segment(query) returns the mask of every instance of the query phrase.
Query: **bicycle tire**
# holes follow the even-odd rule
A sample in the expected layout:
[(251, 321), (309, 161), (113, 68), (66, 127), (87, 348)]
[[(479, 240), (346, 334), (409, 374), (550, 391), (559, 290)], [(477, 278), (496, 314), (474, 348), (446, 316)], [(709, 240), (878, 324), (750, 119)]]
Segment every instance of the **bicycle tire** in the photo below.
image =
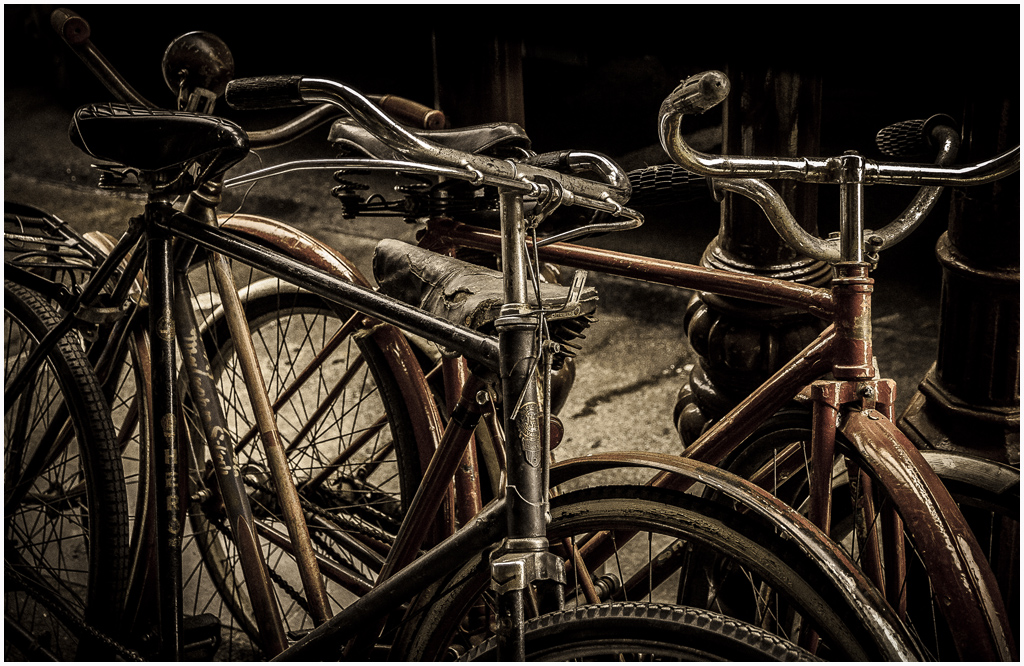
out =
[[(116, 636), (128, 578), (128, 527), (125, 485), (109, 409), (76, 332), (63, 336), (46, 355), (28, 389), (5, 406), (5, 616), (23, 628), (52, 655), (62, 659), (94, 659), (109, 657), (110, 637)], [(44, 298), (21, 285), (4, 280), (5, 385), (10, 380), (42, 337), (60, 321), (57, 313)], [(44, 437), (51, 438), (56, 449), (33, 463)], [(26, 590), (33, 586), (62, 606), (55, 610)], [(5, 641), (5, 659), (18, 651), (12, 641)], [(26, 586), (14, 582), (28, 578)]]
[[(875, 640), (871, 628), (858, 626), (841, 592), (810, 556), (776, 534), (767, 523), (710, 499), (659, 488), (635, 486), (610, 486), (581, 489), (552, 498), (548, 538), (554, 549), (566, 558), (559, 541), (604, 530), (635, 530), (652, 533), (645, 551), (645, 538), (637, 538), (615, 555), (616, 568), (609, 572), (617, 577), (602, 600), (675, 603), (680, 577), (668, 576), (639, 593), (643, 598), (615, 596), (627, 580), (645, 584), (644, 576), (654, 577), (658, 567), (646, 568), (647, 562), (663, 553), (686, 556), (688, 549), (704, 549), (715, 555), (729, 558), (734, 575), (761, 596), (745, 599), (750, 604), (760, 603), (760, 617), (742, 614), (743, 608), (733, 600), (719, 599), (713, 594), (706, 595), (703, 605), (681, 604), (722, 613), (772, 630), (783, 639), (797, 641), (810, 625), (824, 638), (819, 654), (838, 659), (880, 660), (883, 640)], [(487, 558), (481, 555), (447, 578), (437, 581), (413, 601), (393, 642), (391, 659), (413, 661), (428, 661), (463, 656), (490, 634), (482, 615), (490, 605), (486, 596), (489, 573)], [(584, 602), (573, 591), (577, 584), (570, 575), (566, 606)], [(774, 610), (765, 604), (770, 600), (776, 604)], [(757, 590), (756, 581), (764, 588)]]
[[(611, 661), (615, 660), (680, 661), (817, 661), (814, 656), (795, 645), (759, 628), (716, 613), (698, 609), (658, 604), (622, 602), (589, 606), (555, 612), (529, 621), (525, 628), (526, 661)], [(466, 655), (465, 661), (493, 661), (497, 653), (497, 638), (492, 638)]]
[[(372, 337), (349, 334), (347, 341), (332, 353), (330, 364), (319, 366), (325, 372), (303, 385), (314, 388), (310, 396), (300, 391), (276, 411), (286, 450), (292, 444), (312, 412), (322, 405), (327, 407), (318, 428), (305, 434), (305, 444), (289, 452), (289, 462), (306, 505), (308, 525), (316, 538), (317, 556), (341, 569), (340, 576), (351, 575), (358, 579), (352, 584), (325, 572), (332, 609), (344, 607), (371, 585), (421, 476), (421, 467), (403, 397)], [(256, 293), (242, 286), (243, 304), (272, 403), (290, 379), (339, 330), (351, 313), (312, 294), (272, 279), (271, 286)], [(201, 511), (191, 512), (192, 539), (224, 607), (216, 613), (230, 633), (226, 645), (242, 643), (240, 655), (248, 659), (247, 650), (258, 649), (258, 632), (249, 615), (244, 591), (234, 576), (236, 566), (229, 541), (223, 533), (214, 534), (211, 517)], [(231, 430), (241, 436), (255, 422), (245, 394), (237, 390), (238, 372), (224, 314), (216, 309), (208, 311), (202, 334)], [(295, 637), (315, 626), (300, 597), (301, 588), (292, 558), (281, 545), (264, 547), (265, 558), (277, 585), (287, 629)], [(376, 435), (364, 444), (361, 456), (338, 468), (314, 490), (303, 484), (326, 470), (332, 454), (340, 451), (344, 442), (356, 440), (360, 430), (369, 432), (382, 415), (387, 420)], [(277, 513), (275, 498), (266, 486), (253, 488), (249, 496), (261, 527), (287, 532)], [(235, 452), (240, 467), (266, 479), (266, 469), (258, 440)], [(326, 404), (332, 381), (359, 364), (363, 365), (341, 396)], [(338, 530), (352, 530), (354, 538), (337, 542)], [(189, 593), (196, 610), (210, 605)], [(377, 455), (392, 445), (392, 454)], [(248, 649), (240, 634), (251, 640)], [(360, 494), (374, 498), (360, 502)], [(193, 563), (194, 577), (202, 577)]]
[[(1005, 545), (1019, 543), (1019, 469), (969, 454), (940, 451), (921, 451), (923, 455), (954, 498), (984, 548), (998, 580), (1012, 628), (1019, 628), (1019, 550)], [(905, 586), (908, 592), (908, 626), (918, 637), (929, 658), (940, 660), (958, 659), (959, 655), (952, 639), (954, 634), (939, 610), (923, 567), (908, 538), (906, 542), (908, 560)], [(792, 409), (781, 412), (768, 421), (746, 441), (738, 454), (724, 463), (723, 467), (743, 476), (765, 466), (786, 446), (810, 441), (810, 415), (806, 410)], [(852, 506), (857, 501), (838, 453), (833, 480), (832, 536), (856, 561), (860, 562), (860, 548)], [(771, 490), (790, 505), (806, 512), (807, 483), (805, 466), (792, 472)], [(837, 446), (843, 454), (857, 460), (851, 444), (837, 432)], [(1014, 640), (1019, 642), (1019, 633), (1014, 633)], [(913, 595), (909, 591), (923, 591)]]

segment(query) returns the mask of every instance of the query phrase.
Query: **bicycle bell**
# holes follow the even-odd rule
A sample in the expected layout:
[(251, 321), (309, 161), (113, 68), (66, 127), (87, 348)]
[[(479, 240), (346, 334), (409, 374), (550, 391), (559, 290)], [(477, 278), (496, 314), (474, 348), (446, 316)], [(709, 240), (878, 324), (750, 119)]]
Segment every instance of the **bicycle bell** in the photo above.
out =
[(167, 48), (162, 59), (162, 69), (165, 82), (178, 99), (178, 109), (183, 110), (211, 114), (215, 98), (224, 93), (227, 82), (233, 78), (234, 72), (233, 56), (227, 46), (219, 37), (205, 31), (194, 31), (180, 36), (173, 40)]

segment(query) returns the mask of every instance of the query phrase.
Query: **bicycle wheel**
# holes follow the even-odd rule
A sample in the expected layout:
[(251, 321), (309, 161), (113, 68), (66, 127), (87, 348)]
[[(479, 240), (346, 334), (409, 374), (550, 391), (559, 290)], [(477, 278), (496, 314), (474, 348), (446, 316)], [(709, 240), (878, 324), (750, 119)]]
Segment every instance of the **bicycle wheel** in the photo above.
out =
[[(116, 636), (128, 573), (128, 530), (125, 488), (107, 404), (75, 333), (69, 333), (50, 350), (23, 392), (5, 403), (5, 659), (56, 658), (66, 660), (109, 657), (110, 644), (96, 634)], [(9, 385), (46, 332), (56, 325), (59, 317), (45, 299), (23, 287), (5, 279), (4, 291), (5, 385)]]
[[(582, 607), (594, 599), (586, 593), (586, 577), (577, 574), (575, 548), (586, 563), (600, 601), (676, 603), (681, 594), (687, 606), (718, 612), (758, 626), (788, 641), (807, 640), (811, 629), (823, 638), (818, 654), (841, 659), (880, 659), (882, 654), (870, 630), (859, 624), (839, 588), (809, 555), (773, 531), (767, 521), (706, 498), (658, 488), (625, 486), (588, 488), (552, 498), (548, 538), (553, 550), (568, 563), (566, 607)], [(481, 556), (448, 578), (434, 584), (411, 604), (402, 627), (393, 642), (392, 659), (424, 661), (461, 656), (491, 636), (492, 615), (495, 603), (489, 590), (488, 558)], [(606, 540), (604, 553), (587, 541), (604, 530), (614, 535), (634, 534), (630, 540)], [(729, 589), (731, 596), (719, 595), (719, 588)]]
[[(273, 278), (261, 280), (252, 273), (238, 280), (246, 315), (290, 467), (306, 513), (307, 522), (334, 611), (344, 607), (371, 587), (421, 476), (420, 462), (412, 437), (404, 400), (375, 341), (348, 325), (352, 314)], [(226, 319), (209, 293), (194, 292), (193, 302), (207, 304), (202, 333), (228, 426), (236, 436), (235, 459), (249, 483), (249, 494), (270, 573), (278, 589), (287, 630), (296, 637), (314, 626), (301, 594), (301, 584), (275, 495), (269, 484), (269, 472)], [(186, 595), (194, 612), (212, 612), (228, 630), (226, 646), (248, 659), (258, 644), (258, 632), (240, 576), (237, 556), (215, 504), (200, 501), (193, 503)], [(202, 496), (211, 481), (206, 474), (193, 475), (193, 496)], [(195, 273), (190, 278), (193, 285), (204, 283)]]
[[(983, 548), (996, 576), (1014, 630), (1019, 626), (1019, 487), (1019, 469), (966, 454), (936, 451), (922, 451), (923, 456), (950, 491)], [(738, 455), (722, 466), (744, 477), (762, 469), (772, 470), (768, 489), (788, 503), (806, 513), (808, 480), (802, 452), (810, 437), (810, 416), (805, 410), (794, 409), (779, 413), (748, 439)], [(906, 573), (899, 587), (906, 596), (906, 622), (931, 659), (948, 660), (959, 659), (953, 639), (954, 633), (945, 620), (930, 584), (920, 555), (906, 538)], [(860, 564), (871, 550), (864, 545), (869, 537), (880, 540), (880, 524), (866, 525), (863, 516), (854, 508), (860, 505), (864, 494), (859, 483), (851, 484), (845, 456), (857, 459), (849, 443), (839, 434), (837, 444), (842, 455), (837, 455), (832, 481), (832, 537)], [(879, 515), (892, 504), (884, 493), (875, 493), (874, 502)], [(878, 568), (884, 573), (885, 552), (880, 552)]]
[[(816, 661), (815, 657), (797, 646), (757, 627), (709, 611), (668, 605), (639, 603), (611, 603), (556, 612), (528, 621), (525, 630), (526, 661)], [(491, 639), (466, 655), (466, 661), (495, 660), (498, 640)]]

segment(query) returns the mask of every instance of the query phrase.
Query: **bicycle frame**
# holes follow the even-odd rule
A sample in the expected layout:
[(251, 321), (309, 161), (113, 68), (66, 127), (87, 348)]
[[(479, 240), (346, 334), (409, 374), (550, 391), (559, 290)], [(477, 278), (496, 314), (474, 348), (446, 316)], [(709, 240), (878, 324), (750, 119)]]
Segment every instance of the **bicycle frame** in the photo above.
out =
[[(811, 457), (811, 517), (827, 533), (830, 520), (829, 474), (836, 430), (827, 424), (841, 414), (871, 413), (872, 428), (866, 428), (863, 419), (848, 417), (840, 431), (870, 460), (867, 465), (896, 496), (899, 512), (911, 526), (909, 532), (926, 516), (952, 516), (938, 542), (921, 548), (930, 554), (942, 553), (926, 564), (941, 586), (953, 590), (953, 613), (988, 618), (986, 630), (968, 620), (950, 619), (964, 650), (976, 649), (978, 631), (993, 637), (978, 653), (983, 658), (1006, 657), (1012, 643), (994, 581), (976, 543), (961, 547), (958, 534), (970, 534), (956, 506), (920, 457), (910, 460), (912, 445), (892, 425), (892, 384), (876, 378), (871, 347), (870, 280), (863, 250), (864, 238), (861, 203), (865, 173), (885, 183), (884, 168), (852, 155), (834, 161), (822, 160), (818, 167), (847, 174), (849, 183), (843, 186), (840, 243), (820, 243), (819, 251), (836, 265), (839, 273), (831, 289), (809, 287), (780, 280), (722, 272), (689, 265), (544, 240), (536, 248), (539, 258), (556, 264), (797, 309), (834, 324), (686, 450), (685, 457), (715, 464), (722, 462), (763, 422), (802, 390), (813, 385), (814, 424)], [(431, 219), (420, 245), (447, 254), (463, 248), (499, 253), (501, 246), (500, 234), (441, 219)], [(983, 164), (954, 168), (924, 166), (919, 174), (906, 165), (898, 166), (906, 184), (945, 182), (941, 178), (967, 177), (973, 180), (998, 178), (1013, 170), (1013, 153)], [(753, 179), (732, 178), (715, 181), (716, 189), (737, 192), (755, 199), (778, 227), (799, 240), (800, 236), (773, 189)], [(886, 549), (888, 583), (881, 578), (882, 565), (869, 563), (879, 589), (888, 589), (893, 604), (902, 611), (905, 592), (895, 585), (903, 568), (898, 517), (892, 511), (883, 518), (890, 543)], [(934, 188), (926, 188), (896, 222), (879, 232), (888, 247), (902, 238), (923, 218), (938, 195)], [(894, 479), (907, 472), (913, 475), (912, 492), (902, 494)], [(356, 161), (333, 160), (316, 168), (342, 168)], [(688, 483), (674, 483), (663, 473), (653, 483), (686, 487)], [(816, 379), (831, 370), (837, 382), (815, 384)], [(865, 450), (887, 451), (888, 459), (866, 456)], [(450, 456), (461, 455), (465, 442), (459, 442)], [(785, 168), (773, 164), (771, 174), (787, 173)], [(885, 425), (874, 424), (880, 408)], [(980, 571), (977, 578), (962, 575), (964, 571)], [(811, 181), (806, 165), (800, 176)]]
[[(977, 608), (978, 599), (984, 600), (981, 614), (1005, 625), (1001, 600), (989, 592), (980, 593), (979, 586), (999, 594), (978, 544), (961, 545), (959, 536), (971, 533), (954, 502), (912, 444), (893, 425), (894, 384), (874, 377), (869, 329), (859, 336), (839, 335), (838, 330), (861, 330), (870, 325), (870, 279), (865, 265), (842, 269), (850, 276), (838, 279), (832, 289), (810, 287), (770, 278), (726, 272), (691, 265), (558, 242), (537, 248), (539, 259), (564, 266), (799, 309), (833, 324), (684, 451), (683, 457), (715, 465), (727, 459), (759, 425), (810, 385), (814, 420), (811, 453), (811, 520), (828, 534), (830, 521), (831, 471), (838, 414), (848, 414), (840, 431), (867, 457), (868, 467), (882, 478), (910, 528), (940, 514), (952, 523), (945, 538), (921, 548), (927, 552), (948, 554), (952, 560), (928, 563), (929, 572), (938, 577), (937, 585), (954, 590), (961, 608)], [(496, 252), (499, 236), (491, 231), (440, 219), (430, 221), (420, 244), (443, 253), (465, 248)], [(906, 591), (899, 588), (902, 540), (896, 515), (888, 515), (887, 581), (882, 580), (880, 565), (871, 566), (878, 589), (886, 589), (896, 608), (904, 612)], [(651, 483), (685, 490), (690, 484), (664, 471)], [(956, 632), (965, 637), (977, 637), (982, 628), (956, 622)], [(997, 645), (1011, 645), (1006, 626), (994, 640)], [(830, 382), (816, 380), (829, 371), (842, 380)], [(964, 575), (966, 569), (980, 572), (981, 581)], [(572, 461), (564, 464), (565, 478), (572, 478)], [(600, 543), (595, 540), (582, 548), (584, 556)], [(1007, 654), (989, 654), (989, 658), (1005, 658)], [(769, 479), (754, 476), (754, 483)]]

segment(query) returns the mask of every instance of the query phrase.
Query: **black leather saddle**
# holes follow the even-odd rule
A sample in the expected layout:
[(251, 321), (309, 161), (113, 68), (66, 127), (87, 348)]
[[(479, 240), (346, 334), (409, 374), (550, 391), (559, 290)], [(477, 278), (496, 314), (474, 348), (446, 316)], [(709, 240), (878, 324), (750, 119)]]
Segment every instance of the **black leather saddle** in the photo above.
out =
[[(530, 147), (530, 141), (522, 127), (514, 123), (492, 123), (450, 130), (426, 130), (413, 132), (418, 136), (442, 146), (470, 153), (484, 153), (502, 157), (521, 157)], [(345, 152), (359, 154), (379, 159), (401, 159), (403, 158), (349, 118), (343, 118), (333, 123), (327, 140), (335, 147)]]
[[(373, 272), (381, 292), (459, 325), (490, 333), (503, 305), (503, 275), (498, 271), (466, 262), (393, 239), (385, 239), (377, 244), (373, 258)], [(571, 294), (570, 288), (554, 283), (541, 283), (541, 302), (548, 315), (549, 331), (553, 339), (572, 348), (580, 348), (571, 341), (580, 337), (592, 321), (598, 302), (598, 293), (593, 287), (584, 287), (569, 309), (563, 309)]]
[(75, 112), (69, 131), (72, 142), (92, 157), (116, 163), (162, 180), (180, 182), (184, 185), (195, 185), (202, 181), (218, 178), (248, 154), (248, 136), (238, 125), (220, 118), (183, 112), (153, 109), (122, 103), (86, 105)]

